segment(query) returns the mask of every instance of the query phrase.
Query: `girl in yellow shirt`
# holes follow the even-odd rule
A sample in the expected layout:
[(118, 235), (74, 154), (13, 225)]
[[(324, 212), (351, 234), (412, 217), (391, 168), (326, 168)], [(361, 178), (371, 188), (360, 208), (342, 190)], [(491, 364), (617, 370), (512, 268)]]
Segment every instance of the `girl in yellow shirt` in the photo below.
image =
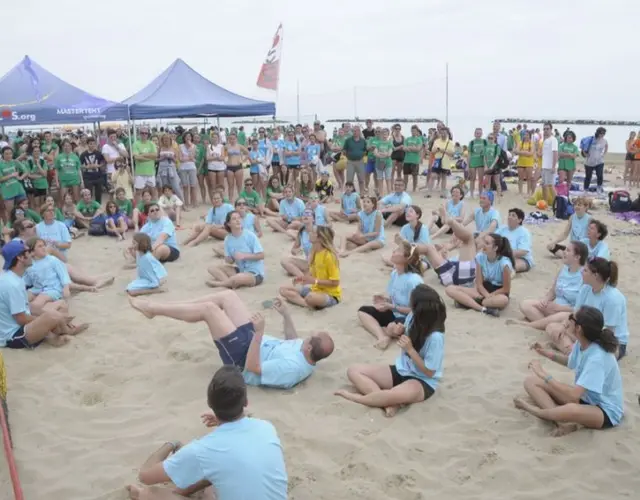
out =
[(519, 194), (523, 196), (523, 184), (527, 182), (527, 192), (528, 196), (532, 196), (535, 189), (534, 174), (533, 170), (534, 164), (534, 156), (535, 154), (530, 132), (526, 131), (521, 143), (517, 143), (514, 152), (518, 157), (517, 163), (516, 165), (518, 169), (518, 186)]
[(292, 285), (283, 285), (279, 291), (280, 295), (288, 301), (294, 304), (316, 310), (331, 307), (338, 304), (342, 298), (342, 293), (340, 283), (340, 272), (338, 255), (334, 245), (334, 231), (328, 226), (318, 226), (311, 235), (312, 246), (309, 256), (309, 272), (303, 276), (294, 278)]

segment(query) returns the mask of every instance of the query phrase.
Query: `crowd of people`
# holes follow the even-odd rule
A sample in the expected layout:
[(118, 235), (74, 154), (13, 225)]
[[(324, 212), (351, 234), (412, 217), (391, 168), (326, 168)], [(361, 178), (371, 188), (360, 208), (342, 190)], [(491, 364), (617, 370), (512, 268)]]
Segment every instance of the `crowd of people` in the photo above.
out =
[[(224, 366), (215, 373), (206, 392), (211, 413), (203, 415), (204, 424), (217, 430), (185, 446), (171, 441), (154, 453), (139, 471), (139, 481), (148, 486), (172, 482), (176, 490), (131, 485), (127, 491), (134, 500), (180, 498), (213, 485), (220, 499), (245, 498), (285, 499), (287, 495), (287, 476), (279, 435), (270, 423), (246, 416), (247, 385), (291, 389), (307, 379), (335, 349), (332, 333), (321, 330), (301, 339), (290, 306), (316, 311), (341, 305), (344, 292), (340, 261), (357, 253), (376, 252), (391, 270), (387, 287), (353, 313), (381, 351), (395, 343), (401, 351), (393, 365), (352, 365), (346, 372), (354, 390), (338, 390), (336, 396), (395, 415), (400, 407), (425, 401), (435, 394), (442, 379), (448, 305), (496, 318), (512, 304), (512, 282), (519, 273), (536, 272), (532, 240), (519, 207), (508, 208), (505, 220), (496, 207), (501, 198), (499, 162), (511, 148), (526, 164), (518, 164), (521, 193), (525, 186), (558, 189), (575, 171), (574, 132), (566, 131), (560, 147), (550, 122), (544, 125), (540, 138), (520, 126), (505, 134), (497, 121), (486, 138), (480, 128), (460, 159), (467, 164), (469, 184), (446, 185), (457, 152), (450, 130), (442, 123), (425, 136), (416, 125), (406, 139), (399, 128), (378, 129), (369, 121), (365, 130), (345, 124), (329, 139), (320, 123), (283, 130), (258, 128), (255, 138), (239, 131), (152, 132), (143, 126), (136, 141), (110, 129), (102, 146), (92, 136), (74, 143), (66, 137), (59, 146), (49, 132), (3, 148), (0, 181), (6, 219), (3, 242), (4, 273), (0, 277), (0, 347), (32, 350), (44, 342), (60, 347), (91, 326), (75, 323), (69, 309), (71, 292), (93, 292), (114, 282), (112, 276), (87, 276), (69, 261), (69, 249), (83, 232), (125, 240), (130, 229), (134, 232), (124, 256), (127, 267), (135, 267), (138, 275), (127, 287), (130, 305), (148, 319), (166, 317), (189, 323), (205, 322)], [(514, 406), (553, 424), (556, 436), (578, 428), (605, 429), (619, 425), (624, 414), (622, 383), (618, 362), (625, 356), (629, 337), (626, 297), (617, 287), (619, 271), (607, 245), (608, 226), (589, 215), (587, 198), (579, 197), (563, 231), (547, 246), (552, 258), (562, 259), (563, 266), (543, 298), (520, 300), (521, 324), (546, 332), (549, 343), (530, 346), (536, 353), (575, 371), (574, 384), (559, 383), (534, 359), (523, 387), (531, 399), (515, 398)], [(159, 302), (139, 296), (163, 292), (169, 275), (165, 265), (183, 257), (177, 240), (185, 211), (197, 209), (200, 203), (211, 205), (203, 219), (183, 234), (180, 244), (190, 247), (211, 242), (219, 261), (209, 267), (206, 285), (217, 290), (182, 302)], [(241, 298), (243, 287), (260, 287), (267, 279), (264, 260), (276, 258), (262, 246), (263, 224), (291, 247), (291, 255), (280, 259), (281, 268), (292, 279), (279, 286), (279, 298), (264, 301), (263, 307), (275, 309), (283, 318), (283, 339), (266, 334), (264, 314), (251, 312)], [(446, 201), (427, 217), (414, 200), (423, 163), (427, 167), (426, 196), (439, 192)], [(586, 169), (593, 169), (601, 186), (602, 158), (607, 149), (604, 132), (597, 132), (585, 156)], [(430, 268), (436, 273), (444, 294), (423, 282)], [(338, 243), (334, 230), (336, 224), (350, 225), (354, 230)], [(566, 166), (557, 183), (553, 175)], [(384, 252), (392, 239), (392, 252)]]

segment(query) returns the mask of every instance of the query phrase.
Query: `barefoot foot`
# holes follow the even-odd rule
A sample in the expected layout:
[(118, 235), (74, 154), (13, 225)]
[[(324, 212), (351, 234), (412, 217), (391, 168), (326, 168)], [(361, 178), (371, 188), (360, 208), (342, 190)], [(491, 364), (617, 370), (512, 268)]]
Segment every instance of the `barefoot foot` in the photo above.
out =
[(379, 339), (374, 343), (374, 347), (382, 351), (386, 350), (391, 342), (391, 338), (385, 337), (387, 338)]
[(85, 331), (89, 328), (89, 324), (87, 323), (83, 323), (77, 326), (69, 324), (68, 326), (69, 328), (67, 335), (75, 336)]
[(113, 276), (110, 276), (98, 281), (95, 286), (96, 289), (99, 289), (108, 286), (112, 285), (114, 283), (115, 277)]
[(129, 496), (130, 500), (139, 500), (142, 489), (140, 487), (133, 485), (129, 485), (125, 488)]
[(150, 305), (147, 300), (137, 298), (129, 297), (129, 302), (132, 307), (137, 310), (149, 319), (153, 319), (154, 315), (150, 309)]
[(384, 408), (384, 413), (387, 418), (391, 418), (395, 416), (397, 413), (399, 408), (396, 406), (390, 406), (392, 407), (388, 407)]
[(51, 334), (46, 337), (46, 342), (50, 345), (57, 348), (65, 345), (69, 343), (71, 339), (65, 335), (61, 335)]
[(339, 390), (334, 392), (334, 395), (339, 396), (350, 401), (355, 402), (357, 401), (357, 397), (361, 396), (360, 395), (346, 390)]
[(571, 423), (557, 423), (555, 429), (551, 433), (551, 437), (561, 437), (576, 431), (579, 427), (575, 424)]

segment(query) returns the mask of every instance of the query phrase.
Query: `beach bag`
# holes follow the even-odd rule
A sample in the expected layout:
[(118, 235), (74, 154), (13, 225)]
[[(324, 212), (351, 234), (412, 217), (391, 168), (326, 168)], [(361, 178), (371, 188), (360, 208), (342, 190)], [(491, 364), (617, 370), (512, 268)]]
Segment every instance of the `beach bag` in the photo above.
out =
[(585, 137), (580, 140), (580, 149), (582, 157), (587, 157), (588, 155), (589, 150), (594, 140), (594, 136), (587, 136), (589, 137)]
[(632, 211), (632, 205), (631, 196), (629, 192), (624, 190), (618, 190), (611, 192), (609, 192), (608, 197), (610, 211), (613, 213), (617, 213), (626, 212)]
[(509, 157), (506, 151), (501, 148), (500, 147), (500, 152), (498, 158), (498, 159), (495, 165), (495, 169), (499, 170), (503, 170), (508, 168), (510, 163)]
[(573, 216), (574, 210), (573, 205), (567, 196), (556, 196), (556, 197), (553, 203), (553, 213), (555, 218), (565, 220), (569, 219), (572, 214)]
[(102, 236), (106, 235), (106, 222), (107, 218), (106, 215), (100, 215), (95, 217), (91, 220), (90, 225), (88, 230), (88, 234), (92, 236)]

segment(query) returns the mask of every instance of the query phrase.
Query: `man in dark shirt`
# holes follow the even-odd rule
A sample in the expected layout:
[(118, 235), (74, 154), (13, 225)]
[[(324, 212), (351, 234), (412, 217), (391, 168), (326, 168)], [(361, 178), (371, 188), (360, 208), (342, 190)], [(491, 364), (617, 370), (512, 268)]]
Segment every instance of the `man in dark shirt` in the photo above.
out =
[(87, 140), (87, 147), (89, 148), (80, 155), (80, 159), (82, 167), (83, 180), (85, 188), (91, 191), (96, 201), (102, 204), (103, 178), (106, 162), (101, 152), (97, 150), (96, 138), (90, 137)]
[(369, 120), (366, 120), (366, 128), (362, 131), (362, 135), (363, 135), (365, 139), (368, 139), (375, 136), (375, 130), (373, 126), (373, 123), (371, 119), (367, 119)]
[(359, 126), (353, 127), (353, 135), (345, 140), (343, 150), (347, 158), (347, 181), (352, 183), (357, 175), (358, 181), (358, 190), (362, 195), (366, 194), (366, 190), (363, 158), (367, 150), (367, 143), (362, 134)]

